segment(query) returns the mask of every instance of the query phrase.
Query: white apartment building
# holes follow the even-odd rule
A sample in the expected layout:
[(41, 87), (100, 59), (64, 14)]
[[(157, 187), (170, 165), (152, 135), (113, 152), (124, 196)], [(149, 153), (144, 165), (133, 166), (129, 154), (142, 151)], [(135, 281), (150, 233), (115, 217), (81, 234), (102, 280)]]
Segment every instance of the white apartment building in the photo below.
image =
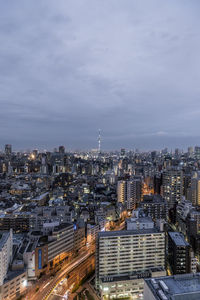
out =
[(15, 274), (12, 274), (12, 272), (7, 274), (7, 278), (3, 285), (1, 286), (0, 287), (0, 300), (13, 300), (18, 299), (23, 292), (27, 289), (27, 280), (28, 280), (26, 271), (22, 270), (23, 271), (16, 271)]
[(152, 227), (151, 229), (127, 230), (122, 231), (102, 232), (98, 234), (98, 238), (96, 256), (96, 287), (100, 291), (102, 299), (113, 299), (123, 297), (132, 297), (135, 299), (141, 299), (143, 291), (144, 278), (158, 276), (162, 276), (166, 275), (165, 269), (165, 234), (157, 229)]
[(3, 285), (4, 280), (6, 277), (8, 270), (10, 262), (11, 264), (12, 256), (13, 238), (12, 230), (11, 228), (9, 232), (6, 232), (0, 233), (1, 238), (0, 241), (0, 286)]

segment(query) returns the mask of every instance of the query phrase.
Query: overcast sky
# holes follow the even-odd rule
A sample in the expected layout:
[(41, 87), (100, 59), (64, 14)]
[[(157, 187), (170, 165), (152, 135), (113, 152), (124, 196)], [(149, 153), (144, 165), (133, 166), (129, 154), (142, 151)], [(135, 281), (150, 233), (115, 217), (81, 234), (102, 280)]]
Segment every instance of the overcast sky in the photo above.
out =
[(65, 145), (67, 149), (87, 149), (97, 147), (98, 128), (102, 130), (102, 149), (134, 148), (149, 149), (183, 147), (200, 143), (200, 0), (55, 0), (0, 0), (0, 149), (6, 143), (11, 143), (15, 149), (32, 148), (51, 148), (58, 145)]

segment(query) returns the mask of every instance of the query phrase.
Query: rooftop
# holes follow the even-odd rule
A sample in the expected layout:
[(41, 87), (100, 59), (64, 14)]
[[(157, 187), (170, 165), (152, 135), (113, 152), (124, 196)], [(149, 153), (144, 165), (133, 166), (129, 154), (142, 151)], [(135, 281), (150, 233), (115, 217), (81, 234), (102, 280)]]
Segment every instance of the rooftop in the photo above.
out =
[(147, 234), (162, 233), (156, 228), (152, 228), (148, 229), (144, 229), (132, 230), (128, 230), (112, 231), (100, 232), (98, 233), (99, 237), (111, 237), (122, 236), (139, 235)]
[(68, 227), (71, 227), (72, 226), (73, 228), (73, 224), (71, 223), (61, 223), (60, 225), (56, 226), (55, 226), (53, 231), (55, 232), (59, 231)]
[(4, 284), (5, 284), (9, 281), (12, 280), (17, 277), (23, 274), (26, 274), (26, 270), (24, 268), (23, 270), (11, 271), (10, 270), (7, 274), (6, 280), (5, 278)]
[(176, 245), (177, 246), (189, 246), (189, 245), (186, 240), (185, 240), (183, 235), (181, 233), (177, 232), (170, 232), (168, 233), (169, 235)]
[(133, 222), (137, 223), (135, 222), (140, 223), (150, 223), (148, 222), (153, 223), (152, 218), (150, 217), (141, 217), (139, 218), (132, 218), (126, 219), (126, 222), (129, 223), (135, 223)]
[[(152, 292), (155, 298), (155, 299), (178, 300), (199, 300), (200, 298), (200, 273), (195, 273), (197, 274), (188, 274), (169, 276), (165, 277), (161, 277), (150, 279), (145, 279), (145, 281), (148, 286)], [(164, 295), (162, 299), (160, 296), (160, 293)]]

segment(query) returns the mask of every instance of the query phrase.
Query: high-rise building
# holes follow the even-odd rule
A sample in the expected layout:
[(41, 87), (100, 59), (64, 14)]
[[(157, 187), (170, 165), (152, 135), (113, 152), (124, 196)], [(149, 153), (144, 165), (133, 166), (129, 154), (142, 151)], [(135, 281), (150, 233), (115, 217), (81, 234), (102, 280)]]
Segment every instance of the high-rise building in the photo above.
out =
[(12, 152), (12, 145), (8, 144), (6, 144), (5, 147), (5, 153), (8, 158), (11, 154)]
[(181, 233), (177, 232), (169, 232), (168, 235), (168, 248), (169, 262), (173, 272), (173, 274), (180, 274), (189, 273), (191, 269), (190, 248), (190, 247), (189, 243), (185, 240), (183, 235)]
[(196, 176), (192, 177), (191, 181), (190, 198), (191, 201), (194, 206), (200, 206), (200, 177), (198, 173)]
[(143, 193), (142, 192), (142, 182), (141, 177), (138, 177), (136, 176), (129, 180), (124, 180), (118, 181), (117, 190), (117, 192), (118, 202), (125, 203), (127, 207), (128, 210), (132, 210), (136, 208), (137, 204), (142, 200)]
[(174, 206), (176, 202), (180, 202), (183, 194), (183, 173), (181, 169), (180, 168), (172, 167), (163, 172), (163, 196), (164, 198), (168, 203), (169, 208), (175, 207)]
[(127, 209), (130, 210), (135, 209), (137, 205), (138, 204), (139, 204), (142, 199), (143, 194), (142, 193), (142, 181), (140, 177), (136, 177), (136, 175), (133, 179), (127, 182)]
[(124, 180), (120, 180), (119, 182), (118, 180), (117, 187), (117, 198), (118, 202), (123, 203), (125, 203), (126, 199), (127, 195), (126, 197), (127, 192), (126, 185), (126, 181)]
[[(143, 286), (144, 282), (142, 278), (158, 276), (155, 274), (160, 274), (160, 276), (166, 274), (165, 269), (165, 233), (159, 231), (156, 227), (152, 228), (152, 221), (149, 229), (126, 230), (120, 231), (100, 232), (98, 235), (96, 255), (96, 286), (100, 293), (102, 298), (110, 299), (122, 297), (130, 297), (136, 299), (141, 299), (143, 291)], [(141, 221), (144, 225), (144, 220)]]

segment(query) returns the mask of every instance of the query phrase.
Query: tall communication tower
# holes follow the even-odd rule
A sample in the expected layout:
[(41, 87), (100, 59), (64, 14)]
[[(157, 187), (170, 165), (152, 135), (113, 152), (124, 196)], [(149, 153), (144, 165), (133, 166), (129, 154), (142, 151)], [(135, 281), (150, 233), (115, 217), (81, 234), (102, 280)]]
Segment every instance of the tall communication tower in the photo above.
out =
[(101, 150), (101, 131), (99, 128), (98, 142), (98, 151), (100, 154)]

